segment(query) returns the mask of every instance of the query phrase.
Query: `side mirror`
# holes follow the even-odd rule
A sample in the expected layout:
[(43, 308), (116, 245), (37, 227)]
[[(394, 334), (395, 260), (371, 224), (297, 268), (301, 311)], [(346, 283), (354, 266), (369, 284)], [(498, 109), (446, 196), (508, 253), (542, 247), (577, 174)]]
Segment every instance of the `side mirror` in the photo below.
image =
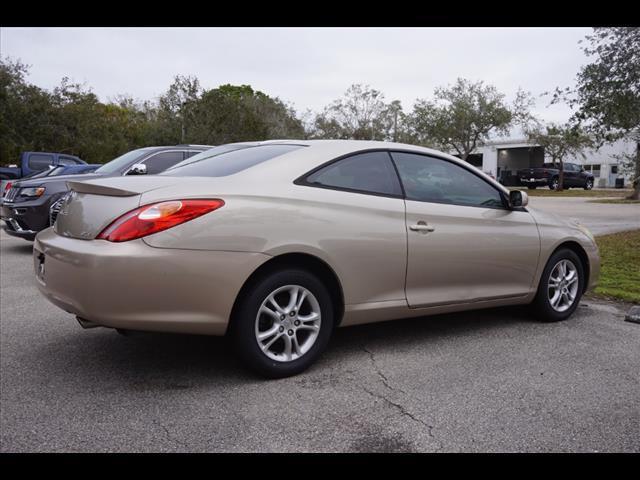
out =
[(126, 174), (127, 175), (143, 175), (147, 174), (147, 168), (145, 164), (134, 164), (129, 170)]
[(509, 204), (511, 208), (526, 207), (528, 204), (528, 196), (525, 192), (518, 190), (511, 190), (509, 196)]

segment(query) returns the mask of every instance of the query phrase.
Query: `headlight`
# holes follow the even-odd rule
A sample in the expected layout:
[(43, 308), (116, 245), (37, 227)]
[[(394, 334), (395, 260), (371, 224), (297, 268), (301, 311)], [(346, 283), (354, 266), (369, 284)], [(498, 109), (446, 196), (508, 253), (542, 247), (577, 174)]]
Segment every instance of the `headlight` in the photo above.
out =
[(45, 191), (45, 187), (33, 187), (29, 188), (25, 188), (21, 189), (19, 195), (23, 197), (40, 197)]

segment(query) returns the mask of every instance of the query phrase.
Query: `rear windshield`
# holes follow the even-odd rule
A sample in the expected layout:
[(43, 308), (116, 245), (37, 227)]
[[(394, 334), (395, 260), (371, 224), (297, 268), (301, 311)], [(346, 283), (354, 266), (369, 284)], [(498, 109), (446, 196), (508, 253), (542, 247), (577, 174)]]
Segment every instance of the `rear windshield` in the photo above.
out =
[(224, 145), (218, 146), (202, 152), (196, 154), (174, 165), (165, 171), (169, 171), (207, 159), (211, 157), (215, 156), (232, 151), (250, 147), (256, 144), (226, 144)]
[(234, 174), (268, 160), (304, 147), (302, 145), (282, 144), (270, 144), (251, 147), (233, 151), (210, 157), (162, 172), (160, 175), (176, 176), (189, 176), (220, 177)]

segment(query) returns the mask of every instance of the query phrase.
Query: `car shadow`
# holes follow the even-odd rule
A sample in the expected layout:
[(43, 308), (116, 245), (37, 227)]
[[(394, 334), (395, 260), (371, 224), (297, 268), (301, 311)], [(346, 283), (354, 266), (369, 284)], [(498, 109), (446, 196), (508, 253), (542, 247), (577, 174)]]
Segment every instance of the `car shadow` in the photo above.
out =
[[(259, 384), (265, 380), (249, 371), (238, 361), (227, 338), (163, 333), (139, 332), (124, 336), (112, 329), (98, 328), (85, 331), (78, 328), (74, 334), (61, 336), (38, 349), (38, 354), (49, 358), (46, 369), (55, 369), (57, 375), (69, 375), (89, 388), (134, 390), (151, 392), (204, 388), (225, 384)], [(336, 329), (327, 350), (316, 365), (295, 379), (331, 368), (334, 362), (342, 363), (363, 354), (364, 347), (382, 353), (419, 347), (425, 349), (449, 338), (469, 335), (480, 330), (489, 333), (532, 322), (523, 309), (515, 307), (504, 308), (399, 320)]]
[(33, 242), (26, 242), (22, 244), (3, 245), (2, 249), (4, 253), (13, 253), (21, 255), (31, 255), (33, 250)]

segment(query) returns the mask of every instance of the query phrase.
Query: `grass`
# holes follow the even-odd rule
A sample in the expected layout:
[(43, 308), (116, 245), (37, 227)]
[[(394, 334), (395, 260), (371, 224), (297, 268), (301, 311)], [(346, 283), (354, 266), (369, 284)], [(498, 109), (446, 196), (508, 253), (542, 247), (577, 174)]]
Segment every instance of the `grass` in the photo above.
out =
[(595, 237), (600, 250), (601, 264), (600, 278), (594, 293), (600, 296), (619, 299), (640, 304), (640, 230), (629, 231)]
[(640, 204), (640, 200), (633, 200), (625, 198), (619, 198), (615, 199), (605, 199), (589, 200), (589, 203), (594, 203), (615, 204)]
[(529, 196), (534, 197), (540, 196), (549, 197), (618, 197), (622, 198), (630, 196), (632, 192), (632, 189), (598, 189), (586, 190), (579, 188), (566, 189), (558, 192), (558, 191), (551, 190), (546, 187), (542, 187), (532, 190), (527, 189), (527, 187), (508, 187), (511, 189), (517, 189), (525, 191)]

